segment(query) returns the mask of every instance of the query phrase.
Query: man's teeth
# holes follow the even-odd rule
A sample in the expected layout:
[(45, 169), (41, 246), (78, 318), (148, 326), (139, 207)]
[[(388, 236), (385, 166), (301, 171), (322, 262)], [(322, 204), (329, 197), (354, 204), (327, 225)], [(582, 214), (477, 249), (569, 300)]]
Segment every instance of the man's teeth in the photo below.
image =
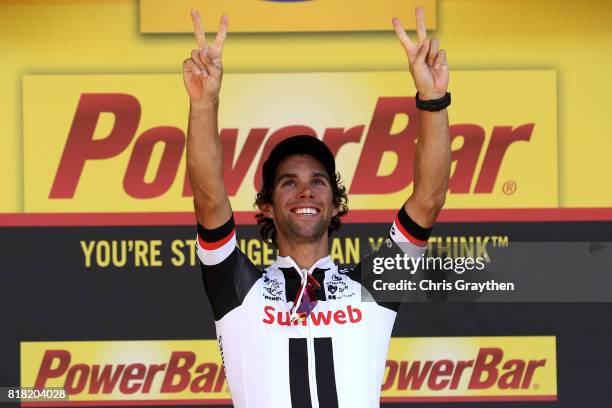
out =
[(319, 212), (314, 208), (299, 208), (295, 210), (296, 215), (297, 214), (302, 214), (315, 215)]

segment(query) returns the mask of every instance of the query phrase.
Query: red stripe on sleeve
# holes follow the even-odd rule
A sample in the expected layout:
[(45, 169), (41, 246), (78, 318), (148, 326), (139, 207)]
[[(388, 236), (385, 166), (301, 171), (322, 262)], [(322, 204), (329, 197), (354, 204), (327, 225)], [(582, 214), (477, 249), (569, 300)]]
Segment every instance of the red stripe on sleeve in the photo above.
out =
[(198, 241), (200, 246), (204, 249), (209, 250), (213, 250), (217, 249), (221, 247), (228, 242), (229, 242), (236, 232), (234, 228), (226, 237), (220, 240), (213, 242), (206, 242), (201, 238), (199, 234), (198, 235)]
[(404, 227), (400, 222), (398, 217), (396, 217), (395, 222), (396, 225), (399, 229), (402, 234), (412, 243), (418, 246), (419, 246), (423, 247), (427, 245), (427, 241), (420, 240), (411, 235)]

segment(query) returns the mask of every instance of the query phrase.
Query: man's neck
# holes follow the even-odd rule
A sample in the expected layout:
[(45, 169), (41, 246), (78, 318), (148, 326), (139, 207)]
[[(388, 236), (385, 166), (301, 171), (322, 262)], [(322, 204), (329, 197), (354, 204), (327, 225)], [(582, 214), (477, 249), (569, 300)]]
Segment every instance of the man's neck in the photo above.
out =
[(328, 241), (327, 235), (325, 237), (318, 241), (314, 242), (293, 242), (280, 239), (278, 243), (279, 249), (279, 256), (285, 257), (289, 256), (301, 269), (308, 269), (323, 257), (329, 256)]

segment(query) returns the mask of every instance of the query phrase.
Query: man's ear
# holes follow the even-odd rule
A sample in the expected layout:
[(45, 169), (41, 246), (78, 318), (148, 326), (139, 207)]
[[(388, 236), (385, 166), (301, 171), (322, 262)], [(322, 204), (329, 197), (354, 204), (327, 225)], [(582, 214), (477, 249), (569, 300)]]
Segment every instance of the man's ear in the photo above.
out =
[(335, 216), (340, 212), (340, 208), (339, 206), (335, 206), (332, 212), (332, 216), (336, 217)]
[(272, 204), (268, 203), (264, 203), (266, 204), (261, 204), (259, 207), (260, 210), (265, 217), (272, 219), (274, 219), (274, 210)]

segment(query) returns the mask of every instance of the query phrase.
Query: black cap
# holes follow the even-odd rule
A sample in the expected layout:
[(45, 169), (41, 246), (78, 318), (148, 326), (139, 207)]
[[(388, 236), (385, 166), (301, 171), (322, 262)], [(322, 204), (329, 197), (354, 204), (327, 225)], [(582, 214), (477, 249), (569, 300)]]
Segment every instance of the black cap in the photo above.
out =
[(289, 155), (309, 154), (322, 163), (331, 179), (335, 177), (335, 160), (331, 151), (327, 145), (316, 137), (307, 135), (296, 135), (283, 140), (276, 145), (272, 150), (263, 165), (262, 174), (264, 184), (273, 185), (276, 170), (281, 161)]

